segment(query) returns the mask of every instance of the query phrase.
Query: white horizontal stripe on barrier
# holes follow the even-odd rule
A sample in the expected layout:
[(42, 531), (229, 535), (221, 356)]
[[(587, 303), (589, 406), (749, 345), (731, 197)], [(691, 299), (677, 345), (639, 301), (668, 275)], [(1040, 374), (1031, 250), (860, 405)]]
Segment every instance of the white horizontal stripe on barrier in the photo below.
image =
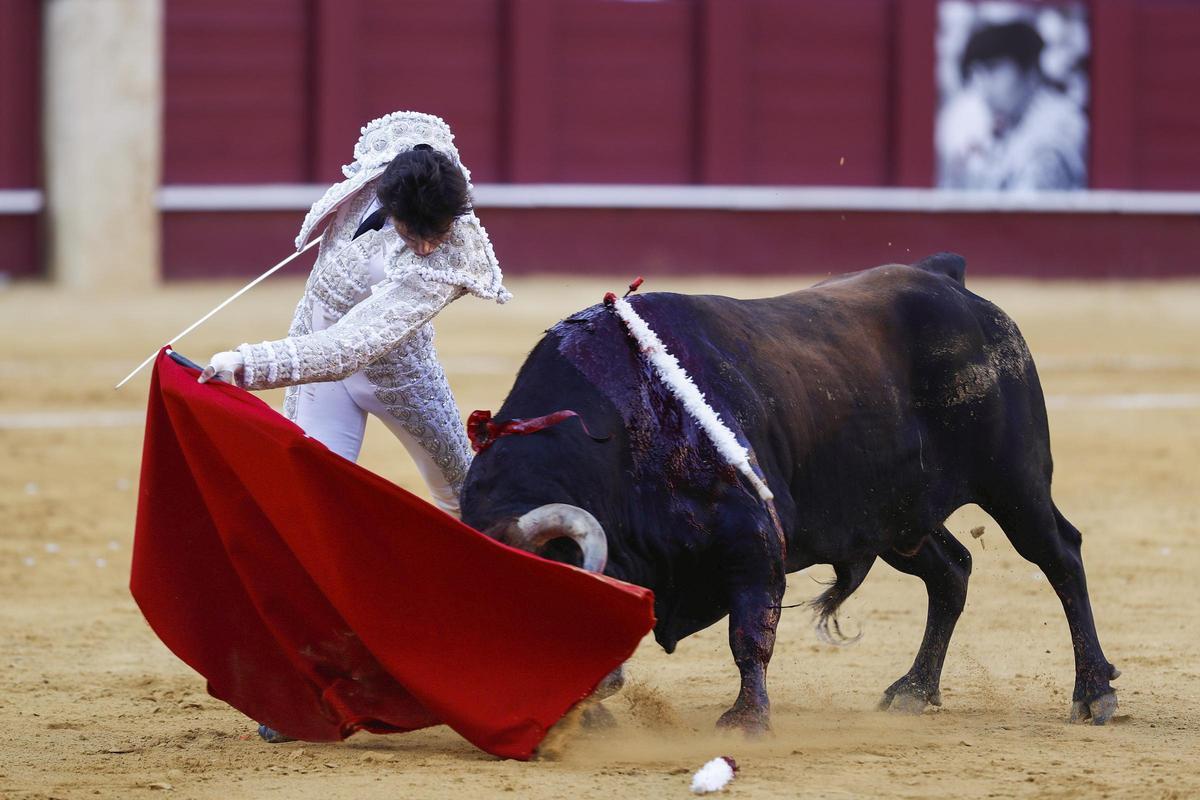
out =
[(165, 212), (190, 211), (265, 211), (308, 210), (314, 202), (321, 197), (327, 187), (316, 184), (215, 185), (186, 185), (164, 186), (159, 189), (157, 198), (158, 208)]
[[(480, 208), (607, 208), (630, 209), (696, 209), (742, 211), (858, 211), (936, 213), (1003, 213), (1166, 214), (1173, 215), (1200, 214), (1200, 192), (1080, 191), (1013, 192), (884, 187), (880, 188), (839, 187), (584, 184), (480, 184), (474, 190), (475, 204)], [(325, 192), (322, 184), (269, 184), (265, 185), (179, 185), (162, 187), (158, 193), (158, 207), (164, 212), (306, 210)]]
[(43, 207), (43, 193), (36, 189), (0, 189), (0, 215), (27, 215), (39, 213)]

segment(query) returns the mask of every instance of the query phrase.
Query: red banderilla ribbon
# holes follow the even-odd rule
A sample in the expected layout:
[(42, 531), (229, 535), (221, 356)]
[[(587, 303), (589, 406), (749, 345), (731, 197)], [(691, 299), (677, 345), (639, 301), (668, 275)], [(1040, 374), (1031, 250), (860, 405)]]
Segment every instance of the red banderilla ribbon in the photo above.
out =
[[(630, 283), (626, 292), (622, 297), (627, 297), (631, 294), (637, 291), (640, 286), (644, 283), (644, 278), (640, 276)], [(615, 292), (606, 292), (603, 299), (604, 306), (610, 307), (614, 305), (617, 298)]]
[(540, 417), (524, 419), (515, 419), (503, 422), (495, 422), (490, 411), (477, 409), (470, 414), (467, 423), (467, 431), (473, 450), (477, 453), (484, 451), (500, 438), (511, 435), (527, 435), (541, 431), (572, 418), (578, 418), (584, 433), (597, 442), (604, 442), (610, 440), (611, 436), (599, 437), (591, 434), (579, 413), (569, 410), (562, 410)]

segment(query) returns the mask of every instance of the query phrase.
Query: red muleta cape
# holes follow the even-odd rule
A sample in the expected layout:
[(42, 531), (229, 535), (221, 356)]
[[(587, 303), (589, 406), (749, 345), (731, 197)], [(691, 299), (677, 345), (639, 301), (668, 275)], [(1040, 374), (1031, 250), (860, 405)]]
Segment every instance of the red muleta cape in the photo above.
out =
[(495, 755), (527, 760), (552, 725), (629, 655), (653, 625), (652, 592), (531, 555), (495, 542), (379, 476), (333, 453), (251, 394), (225, 383), (197, 384), (197, 372), (173, 361), (163, 349), (151, 382), (130, 589), (151, 627), (172, 651), (207, 679), (210, 694), (286, 735), (310, 741), (337, 741), (361, 729), (383, 733), (447, 724), (476, 746)]

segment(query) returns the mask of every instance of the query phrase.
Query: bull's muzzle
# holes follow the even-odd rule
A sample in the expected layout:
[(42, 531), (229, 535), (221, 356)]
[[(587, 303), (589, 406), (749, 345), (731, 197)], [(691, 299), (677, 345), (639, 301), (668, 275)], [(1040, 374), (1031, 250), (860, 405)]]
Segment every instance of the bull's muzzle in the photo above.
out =
[(528, 512), (517, 519), (509, 526), (504, 537), (509, 545), (531, 552), (539, 552), (548, 542), (561, 538), (571, 539), (579, 546), (583, 556), (583, 569), (601, 574), (606, 567), (608, 551), (606, 536), (602, 527), (593, 515), (584, 509), (568, 504), (554, 503), (541, 506)]

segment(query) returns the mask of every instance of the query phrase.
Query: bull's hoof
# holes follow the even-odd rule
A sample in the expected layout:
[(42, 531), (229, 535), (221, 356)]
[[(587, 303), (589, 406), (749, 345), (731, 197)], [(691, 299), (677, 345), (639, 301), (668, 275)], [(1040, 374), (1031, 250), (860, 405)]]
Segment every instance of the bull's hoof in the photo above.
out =
[(535, 751), (536, 760), (556, 761), (561, 759), (570, 741), (574, 739), (580, 729), (584, 710), (577, 705), (566, 713), (547, 733)]
[(919, 715), (929, 706), (941, 707), (942, 702), (940, 691), (936, 689), (930, 690), (923, 689), (913, 684), (906, 678), (901, 678), (886, 690), (877, 706), (878, 710), (899, 713)]
[(591, 704), (583, 710), (582, 717), (582, 724), (584, 728), (591, 729), (607, 729), (616, 727), (617, 723), (616, 719), (609, 709), (597, 702)]
[(1118, 708), (1118, 702), (1115, 692), (1109, 692), (1089, 701), (1076, 701), (1072, 702), (1070, 719), (1071, 723), (1082, 724), (1104, 725), (1111, 721)]
[(600, 683), (592, 694), (592, 698), (596, 700), (601, 700), (606, 699), (615, 694), (623, 688), (625, 682), (624, 669), (624, 665), (621, 665), (608, 674)]
[(905, 694), (899, 693), (892, 696), (885, 695), (877, 706), (878, 710), (901, 714), (918, 715), (923, 713), (928, 706), (941, 706), (940, 696), (935, 693), (929, 698), (915, 694)]
[(717, 729), (742, 731), (747, 737), (756, 737), (764, 735), (770, 731), (769, 712), (763, 709), (734, 706), (723, 714), (717, 721)]

